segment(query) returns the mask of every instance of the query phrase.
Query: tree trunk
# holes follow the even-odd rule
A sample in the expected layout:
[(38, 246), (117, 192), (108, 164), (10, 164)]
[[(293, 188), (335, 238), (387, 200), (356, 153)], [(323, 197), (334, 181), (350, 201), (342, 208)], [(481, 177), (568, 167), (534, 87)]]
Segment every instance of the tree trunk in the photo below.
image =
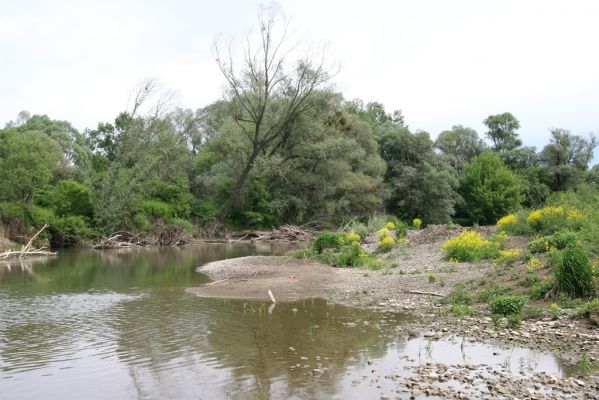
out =
[(253, 166), (253, 164), (259, 153), (259, 149), (255, 148), (252, 154), (248, 160), (241, 174), (238, 178), (229, 196), (225, 202), (220, 212), (218, 219), (220, 223), (224, 223), (226, 219), (230, 213), (232, 209), (236, 204), (240, 197), (242, 189), (249, 174)]

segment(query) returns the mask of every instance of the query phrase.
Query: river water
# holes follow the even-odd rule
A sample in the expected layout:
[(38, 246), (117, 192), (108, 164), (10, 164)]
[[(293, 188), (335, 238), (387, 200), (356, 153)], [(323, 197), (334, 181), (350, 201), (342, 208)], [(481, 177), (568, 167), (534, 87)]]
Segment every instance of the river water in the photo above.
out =
[(207, 277), (194, 271), (197, 266), (210, 261), (254, 254), (280, 254), (290, 249), (288, 244), (210, 244), (178, 248), (159, 248), (118, 251), (88, 251), (66, 252), (49, 259), (0, 264), (0, 399), (328, 399), (364, 399), (396, 394), (395, 383), (381, 376), (402, 374), (404, 363), (445, 362), (493, 363), (523, 376), (538, 371), (564, 376), (564, 368), (557, 357), (524, 349), (497, 349), (492, 346), (460, 340), (431, 341), (422, 336), (408, 341), (401, 328), (409, 316), (349, 308), (317, 300), (275, 305), (217, 299), (200, 299), (188, 293), (184, 289), (208, 282)]

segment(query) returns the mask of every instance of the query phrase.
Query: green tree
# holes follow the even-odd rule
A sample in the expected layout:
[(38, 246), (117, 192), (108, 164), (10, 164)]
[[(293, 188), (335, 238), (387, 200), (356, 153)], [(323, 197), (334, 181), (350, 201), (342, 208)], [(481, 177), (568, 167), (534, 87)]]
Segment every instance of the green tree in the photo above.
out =
[[(381, 185), (385, 166), (379, 155), (378, 147), (369, 125), (356, 116), (345, 112), (341, 96), (324, 91), (316, 91), (307, 101), (311, 103), (306, 112), (299, 116), (290, 128), (286, 142), (269, 148), (257, 158), (237, 203), (230, 213), (230, 222), (243, 226), (269, 227), (282, 222), (302, 223), (314, 218), (336, 221), (347, 215), (359, 216), (368, 214), (382, 206)], [(231, 119), (224, 121), (217, 134), (207, 141), (202, 151), (195, 158), (195, 178), (194, 192), (203, 202), (202, 211), (210, 214), (212, 209), (223, 202), (228, 195), (230, 186), (234, 184), (237, 172), (244, 164), (248, 144)]]
[(501, 114), (488, 116), (483, 122), (489, 130), (484, 134), (494, 143), (492, 149), (498, 153), (502, 153), (513, 150), (522, 145), (522, 143), (516, 131), (520, 128), (520, 123), (511, 113), (507, 112)]
[(417, 217), (421, 218), (427, 223), (444, 223), (449, 222), (455, 210), (455, 206), (460, 197), (457, 193), (458, 183), (456, 174), (453, 170), (434, 150), (432, 142), (427, 132), (411, 133), (407, 128), (397, 127), (386, 130), (379, 140), (381, 154), (387, 165), (387, 171), (385, 175), (385, 181), (389, 196), (387, 200), (387, 209), (405, 219), (410, 220)]
[[(229, 47), (228, 54), (223, 54), (223, 50), (219, 45), (215, 47), (217, 63), (228, 84), (227, 99), (230, 107), (229, 116), (242, 134), (241, 138), (248, 143), (243, 154), (243, 166), (238, 172), (230, 191), (221, 209), (219, 220), (223, 223), (237, 203), (242, 193), (243, 188), (258, 157), (275, 152), (280, 147), (286, 146), (294, 123), (302, 114), (306, 113), (312, 103), (308, 100), (315, 90), (322, 86), (329, 78), (321, 62), (316, 62), (307, 58), (295, 61), (291, 60), (291, 51), (287, 47), (286, 26), (279, 30), (280, 14), (275, 6), (261, 9), (258, 20), (259, 28), (259, 37), (255, 48), (250, 37), (244, 42), (242, 67), (238, 69), (234, 59), (233, 49)], [(287, 65), (292, 65), (290, 69), (286, 69)]]
[(57, 143), (44, 133), (37, 131), (31, 131), (19, 132), (13, 128), (0, 131), (0, 183), (0, 197), (9, 201), (17, 201), (25, 204), (29, 204), (37, 191), (49, 183), (57, 166), (61, 153)]
[(465, 127), (461, 125), (455, 125), (452, 129), (441, 132), (435, 142), (435, 147), (440, 150), (445, 157), (446, 161), (460, 174), (462, 174), (464, 166), (473, 158), (483, 152), (486, 148), (484, 141), (480, 139), (477, 132), (473, 129)]
[(590, 135), (588, 139), (580, 136), (571, 134), (569, 131), (561, 129), (552, 129), (550, 143), (541, 150), (540, 159), (545, 171), (545, 181), (550, 188), (554, 191), (562, 191), (576, 187), (585, 177), (588, 166), (593, 157), (593, 153), (598, 144), (595, 135)]
[(487, 151), (476, 157), (472, 161), (466, 168), (461, 187), (461, 192), (465, 201), (465, 206), (471, 221), (481, 224), (493, 224), (501, 217), (520, 206), (521, 196), (521, 188), (519, 179), (508, 169), (499, 156), (495, 153)]

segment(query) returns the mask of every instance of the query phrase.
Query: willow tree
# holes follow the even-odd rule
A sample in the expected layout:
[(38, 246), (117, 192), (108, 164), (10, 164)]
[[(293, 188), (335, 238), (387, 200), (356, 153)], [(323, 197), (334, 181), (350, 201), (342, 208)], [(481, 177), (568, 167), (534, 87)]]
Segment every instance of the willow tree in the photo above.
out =
[(259, 34), (256, 41), (250, 36), (245, 37), (241, 46), (241, 53), (236, 53), (232, 43), (224, 50), (217, 40), (215, 47), (216, 61), (228, 84), (225, 96), (229, 106), (229, 114), (247, 142), (243, 163), (229, 194), (220, 211), (219, 220), (223, 223), (239, 199), (245, 184), (257, 158), (261, 155), (268, 155), (287, 143), (292, 135), (295, 121), (311, 107), (309, 97), (330, 78), (329, 74), (324, 70), (324, 60), (307, 57), (294, 58), (298, 50), (296, 45), (292, 45), (288, 32), (288, 26), (281, 12), (275, 6), (266, 8), (261, 8), (258, 17)]

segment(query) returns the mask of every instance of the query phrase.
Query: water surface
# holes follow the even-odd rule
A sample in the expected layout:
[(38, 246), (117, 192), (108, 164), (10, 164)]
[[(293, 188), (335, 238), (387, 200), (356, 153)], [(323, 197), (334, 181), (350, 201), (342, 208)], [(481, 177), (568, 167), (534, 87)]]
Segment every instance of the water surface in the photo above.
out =
[(46, 261), (0, 264), (0, 398), (5, 399), (249, 399), (325, 398), (356, 399), (395, 394), (395, 382), (374, 378), (389, 374), (401, 374), (409, 356), (414, 363), (433, 361), (454, 362), (495, 362), (523, 375), (542, 370), (559, 376), (563, 373), (563, 366), (553, 356), (521, 349), (499, 350), (487, 345), (447, 340), (434, 342), (422, 337), (408, 341), (402, 329), (407, 316), (355, 309), (316, 300), (276, 305), (198, 298), (186, 292), (185, 288), (207, 282), (208, 278), (193, 269), (208, 261), (254, 254), (279, 254), (289, 249), (285, 244), (211, 244), (179, 248), (162, 248), (116, 251), (86, 251), (63, 253)]

